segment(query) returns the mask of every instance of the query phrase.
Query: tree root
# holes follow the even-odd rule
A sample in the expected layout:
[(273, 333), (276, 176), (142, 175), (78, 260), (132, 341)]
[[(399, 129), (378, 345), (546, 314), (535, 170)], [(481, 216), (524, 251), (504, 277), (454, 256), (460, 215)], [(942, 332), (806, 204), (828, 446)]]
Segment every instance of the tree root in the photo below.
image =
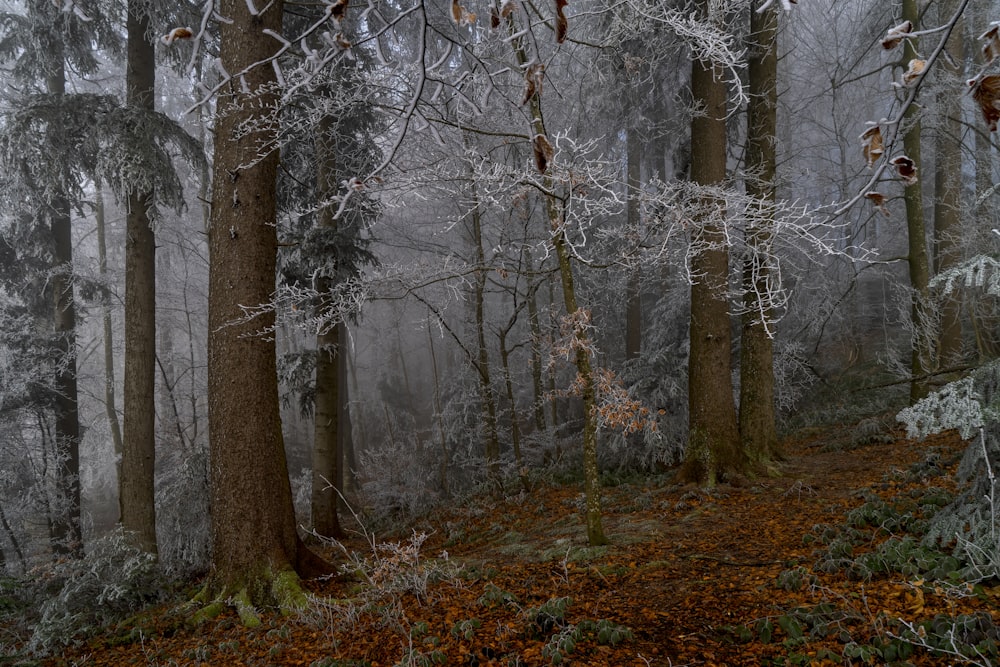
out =
[(294, 570), (286, 569), (278, 572), (268, 570), (261, 576), (253, 579), (249, 584), (241, 586), (224, 586), (218, 591), (215, 586), (215, 582), (209, 581), (190, 602), (200, 606), (191, 619), (191, 623), (196, 625), (215, 618), (228, 609), (234, 609), (244, 627), (251, 628), (260, 626), (262, 622), (260, 608), (267, 607), (277, 608), (282, 615), (289, 615), (304, 609), (309, 603), (308, 596), (302, 587), (300, 578)]

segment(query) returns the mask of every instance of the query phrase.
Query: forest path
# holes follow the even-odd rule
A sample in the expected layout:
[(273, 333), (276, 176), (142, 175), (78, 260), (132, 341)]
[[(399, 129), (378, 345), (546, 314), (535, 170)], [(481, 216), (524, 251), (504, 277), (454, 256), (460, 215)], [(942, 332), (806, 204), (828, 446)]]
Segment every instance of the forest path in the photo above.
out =
[[(425, 520), (428, 537), (417, 552), (404, 537), (395, 549), (371, 549), (362, 538), (350, 538), (345, 545), (367, 559), (367, 571), (384, 589), (378, 596), (367, 595), (357, 586), (334, 582), (316, 585), (316, 592), (342, 601), (317, 607), (304, 618), (271, 618), (261, 629), (247, 630), (229, 617), (193, 630), (176, 624), (161, 631), (153, 618), (141, 643), (96, 641), (83, 651), (68, 652), (61, 664), (310, 665), (314, 667), (416, 665), (746, 665), (779, 664), (792, 652), (778, 629), (773, 643), (739, 642), (728, 626), (756, 629), (769, 617), (776, 628), (789, 609), (830, 600), (859, 612), (843, 614), (839, 627), (862, 638), (865, 618), (874, 618), (875, 610), (901, 608), (905, 596), (898, 580), (852, 582), (843, 571), (816, 575), (815, 586), (778, 586), (776, 581), (798, 566), (809, 579), (819, 545), (802, 542), (816, 524), (842, 525), (847, 511), (862, 504), (866, 488), (887, 498), (911, 487), (946, 484), (945, 478), (907, 475), (906, 471), (936, 450), (948, 461), (965, 447), (953, 433), (919, 443), (902, 439), (850, 448), (844, 437), (791, 442), (779, 476), (707, 490), (671, 484), (670, 474), (604, 489), (605, 529), (613, 544), (598, 548), (586, 546), (579, 485), (545, 486), (505, 497), (475, 498)], [(610, 639), (617, 625), (631, 629), (633, 637), (611, 645), (600, 641)], [(824, 645), (822, 639), (796, 650), (813, 657)], [(833, 651), (843, 649), (844, 637), (825, 642)], [(818, 656), (810, 664), (839, 664)]]

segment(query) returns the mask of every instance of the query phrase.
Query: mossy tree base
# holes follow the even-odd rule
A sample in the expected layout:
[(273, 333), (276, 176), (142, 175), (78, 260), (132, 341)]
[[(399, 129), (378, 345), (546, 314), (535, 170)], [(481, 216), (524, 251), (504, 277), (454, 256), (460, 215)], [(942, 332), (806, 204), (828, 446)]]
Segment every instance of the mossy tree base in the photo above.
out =
[(223, 584), (210, 580), (200, 592), (194, 597), (193, 602), (200, 606), (191, 619), (192, 623), (197, 624), (213, 619), (228, 609), (234, 609), (245, 627), (253, 628), (261, 625), (260, 609), (275, 608), (284, 616), (304, 609), (308, 604), (308, 596), (302, 587), (300, 578), (294, 570), (286, 569), (275, 572), (270, 569), (242, 585), (232, 584)]

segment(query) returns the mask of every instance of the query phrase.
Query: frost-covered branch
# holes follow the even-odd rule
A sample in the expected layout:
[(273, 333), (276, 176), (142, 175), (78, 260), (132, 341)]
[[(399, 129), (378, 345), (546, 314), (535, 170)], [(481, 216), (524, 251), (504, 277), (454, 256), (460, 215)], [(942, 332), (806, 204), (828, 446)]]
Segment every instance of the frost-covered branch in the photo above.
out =
[[(830, 214), (831, 218), (840, 217), (861, 200), (869, 196), (886, 171), (892, 164), (894, 150), (899, 137), (901, 123), (907, 111), (915, 102), (927, 74), (934, 66), (944, 52), (948, 41), (955, 27), (965, 11), (970, 0), (962, 0), (955, 12), (941, 28), (933, 30), (942, 34), (932, 53), (924, 60), (920, 68), (906, 84), (907, 95), (892, 117), (881, 119), (878, 123), (884, 143), (880, 157), (872, 163), (873, 171), (867, 183), (850, 200), (837, 206)], [(927, 34), (922, 32), (913, 34)]]

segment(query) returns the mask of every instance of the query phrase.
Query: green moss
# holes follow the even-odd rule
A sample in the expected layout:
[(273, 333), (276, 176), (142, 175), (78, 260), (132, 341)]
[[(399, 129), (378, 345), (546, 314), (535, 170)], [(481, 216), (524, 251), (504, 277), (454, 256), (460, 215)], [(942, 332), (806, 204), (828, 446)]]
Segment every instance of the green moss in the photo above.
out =
[(252, 603), (250, 596), (246, 589), (242, 589), (232, 597), (232, 602), (243, 626), (247, 628), (255, 628), (261, 626), (261, 621), (260, 617)]
[(273, 576), (271, 587), (271, 592), (283, 615), (306, 608), (308, 604), (308, 597), (301, 587), (300, 579), (297, 573), (289, 569), (280, 572)]

